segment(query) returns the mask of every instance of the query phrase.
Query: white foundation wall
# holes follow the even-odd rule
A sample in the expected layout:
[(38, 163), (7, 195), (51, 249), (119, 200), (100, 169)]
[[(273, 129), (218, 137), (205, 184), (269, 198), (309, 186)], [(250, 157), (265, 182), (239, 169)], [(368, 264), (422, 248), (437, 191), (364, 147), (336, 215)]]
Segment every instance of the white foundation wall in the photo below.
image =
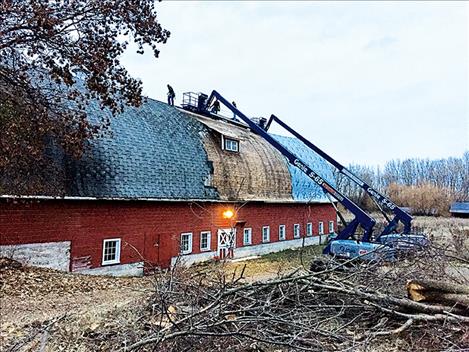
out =
[(62, 242), (32, 243), (33, 244), (6, 245), (0, 246), (0, 256), (8, 257), (26, 265), (48, 268), (65, 271), (69, 271), (70, 261), (70, 253), (71, 241), (64, 241)]
[(267, 243), (260, 245), (239, 247), (234, 249), (234, 258), (240, 258), (263, 255), (267, 254), (281, 251), (289, 249), (297, 249), (305, 246), (318, 245), (322, 243), (326, 243), (327, 235), (317, 236), (301, 238), (292, 240), (280, 241), (271, 243)]
[[(282, 241), (270, 243), (265, 243), (257, 245), (239, 247), (234, 249), (234, 255), (233, 259), (252, 257), (281, 251), (289, 249), (297, 249), (306, 246), (325, 244), (327, 240), (327, 235), (323, 235), (321, 236), (314, 236), (291, 240)], [(217, 256), (217, 252), (215, 251), (185, 255), (178, 257), (172, 257), (171, 262), (171, 266), (175, 266), (177, 259), (181, 265), (188, 266), (193, 264), (211, 260)]]
[(76, 270), (74, 273), (84, 274), (91, 275), (97, 275), (116, 276), (120, 277), (131, 276), (143, 276), (144, 270), (144, 262), (136, 262), (138, 263), (124, 264), (120, 264), (105, 266), (89, 269)]
[(217, 251), (209, 251), (211, 252), (206, 252), (195, 254), (184, 255), (179, 257), (172, 257), (171, 260), (171, 267), (173, 267), (177, 261), (179, 265), (189, 266), (193, 264), (202, 262), (207, 261), (212, 259), (217, 255)]

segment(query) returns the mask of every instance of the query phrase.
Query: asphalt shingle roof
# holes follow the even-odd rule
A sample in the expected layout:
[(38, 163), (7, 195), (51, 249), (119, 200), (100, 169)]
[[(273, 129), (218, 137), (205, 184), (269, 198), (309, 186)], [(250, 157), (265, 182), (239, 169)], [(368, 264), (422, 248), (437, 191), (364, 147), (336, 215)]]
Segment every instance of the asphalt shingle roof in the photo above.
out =
[(128, 108), (125, 112), (111, 120), (110, 132), (109, 136), (92, 141), (90, 151), (78, 162), (70, 167), (73, 181), (69, 194), (75, 196), (130, 198), (211, 199), (217, 198), (217, 192), (212, 188), (203, 186), (210, 173), (210, 168), (200, 135), (203, 131), (202, 125), (175, 108), (154, 100), (149, 100), (138, 108)]

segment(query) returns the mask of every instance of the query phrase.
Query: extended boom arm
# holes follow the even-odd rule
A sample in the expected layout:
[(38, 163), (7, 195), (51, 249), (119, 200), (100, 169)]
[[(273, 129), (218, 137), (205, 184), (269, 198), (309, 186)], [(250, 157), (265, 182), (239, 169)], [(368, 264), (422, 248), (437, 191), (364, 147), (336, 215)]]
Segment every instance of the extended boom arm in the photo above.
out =
[(206, 107), (211, 106), (212, 102), (216, 98), (235, 114), (235, 116), (243, 121), (255, 132), (262, 137), (287, 158), (290, 163), (298, 168), (317, 184), (326, 192), (331, 195), (347, 209), (354, 214), (355, 218), (339, 233), (337, 239), (347, 239), (353, 235), (360, 224), (364, 231), (363, 241), (369, 241), (371, 238), (375, 221), (359, 207), (322, 178), (295, 155), (288, 150), (281, 144), (255, 123), (241, 112), (227, 100), (217, 92), (213, 91), (206, 103)]
[[(367, 193), (368, 193), (378, 206), (388, 221), (388, 224), (383, 231), (378, 237), (395, 232), (399, 221), (404, 225), (404, 233), (410, 233), (412, 217), (406, 212), (400, 208), (388, 198), (378, 192), (334, 159), (312, 143), (306, 139), (273, 114), (271, 116), (265, 128), (267, 131), (273, 121), (274, 121), (293, 135), (339, 170), (340, 174), (341, 173), (353, 181)], [(386, 207), (394, 213), (394, 217), (391, 221), (382, 209), (382, 206)]]

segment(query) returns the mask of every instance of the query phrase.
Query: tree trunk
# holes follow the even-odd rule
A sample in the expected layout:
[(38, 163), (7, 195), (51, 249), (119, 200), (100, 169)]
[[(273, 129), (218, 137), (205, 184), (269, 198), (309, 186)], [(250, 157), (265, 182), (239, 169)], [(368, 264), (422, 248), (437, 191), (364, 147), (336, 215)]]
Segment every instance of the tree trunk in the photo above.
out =
[(409, 298), (417, 302), (443, 303), (446, 304), (463, 306), (469, 309), (469, 285), (461, 285), (442, 281), (428, 280), (412, 280), (407, 283), (407, 290)]

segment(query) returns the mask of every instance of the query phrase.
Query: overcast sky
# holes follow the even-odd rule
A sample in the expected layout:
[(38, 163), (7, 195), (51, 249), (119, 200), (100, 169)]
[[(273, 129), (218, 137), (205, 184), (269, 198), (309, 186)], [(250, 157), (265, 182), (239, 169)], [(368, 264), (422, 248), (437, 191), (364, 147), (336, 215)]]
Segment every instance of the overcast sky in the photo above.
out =
[(143, 80), (145, 95), (160, 100), (166, 101), (166, 84), (170, 83), (176, 91), (176, 104), (180, 105), (184, 91), (209, 92), (214, 88), (228, 99), (236, 101), (240, 110), (249, 116), (269, 116), (274, 113), (343, 164), (358, 163), (371, 165), (382, 164), (391, 159), (414, 157), (433, 158), (462, 155), (469, 147), (469, 6), (464, 2), (306, 2), (228, 1), (222, 2), (167, 1), (157, 4), (160, 22), (172, 32), (168, 43), (161, 46), (160, 59), (154, 59), (148, 52), (144, 56), (128, 52), (123, 61), (131, 74)]

